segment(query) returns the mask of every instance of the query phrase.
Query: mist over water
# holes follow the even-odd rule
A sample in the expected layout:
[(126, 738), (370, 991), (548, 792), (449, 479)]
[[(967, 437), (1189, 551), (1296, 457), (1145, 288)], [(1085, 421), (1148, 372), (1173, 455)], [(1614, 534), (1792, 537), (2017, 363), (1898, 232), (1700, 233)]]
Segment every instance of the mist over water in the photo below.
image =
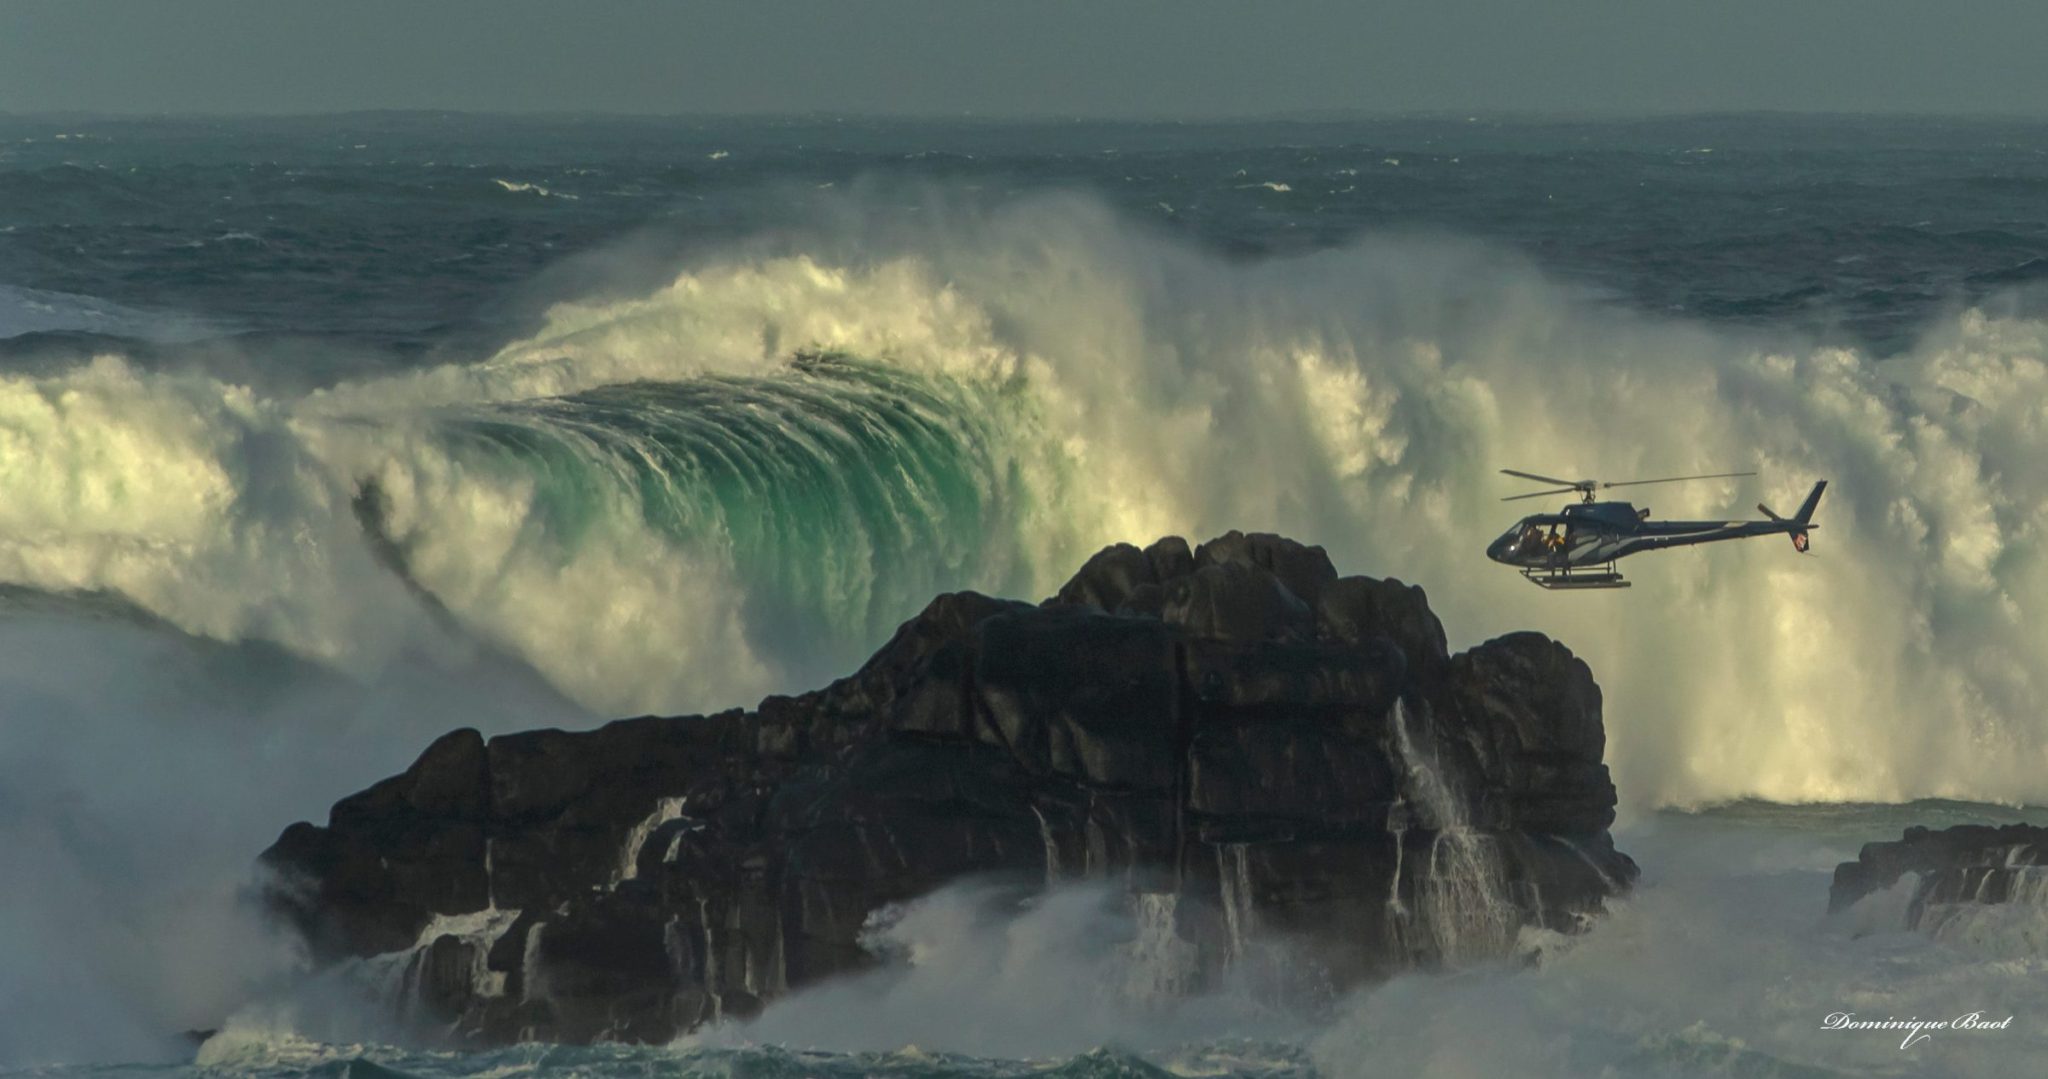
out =
[(256, 992), (281, 985), (301, 958), (249, 902), (253, 858), (291, 819), (322, 819), (336, 792), (357, 788), (410, 763), (423, 711), (447, 723), (500, 731), (580, 721), (581, 715), (537, 683), (483, 657), (439, 667), (416, 661), (393, 663), (370, 684), (330, 674), (262, 645), (225, 646), (171, 634), (139, 618), (73, 610), (9, 612), (0, 622), (0, 686), (7, 702), (0, 733), (0, 835), (9, 885), (0, 891), (0, 1064), (167, 1059), (190, 1050), (176, 1039), (178, 1031), (211, 1027)]
[[(1949, 1020), (1980, 1008), (1991, 1019), (2042, 1014), (2045, 961), (2038, 949), (1953, 949), (1901, 930), (1902, 922), (1860, 906), (1839, 919), (1822, 917), (1827, 882), (1836, 862), (1853, 856), (1865, 829), (1909, 821), (1938, 826), (1982, 817), (1955, 806), (1922, 803), (1856, 814), (1747, 804), (1700, 815), (1658, 813), (1617, 831), (1616, 841), (1646, 868), (1633, 896), (1612, 905), (1600, 928), (1551, 950), (1536, 969), (1503, 976), (1487, 972), (1401, 978), (1356, 998), (1313, 1042), (1311, 1052), (1322, 1073), (1333, 1077), (1659, 1075), (1845, 1076), (1850, 1075), (1999, 1075), (2048, 1049), (2038, 1024), (2003, 1032), (1941, 1031), (1907, 1051), (1894, 1031), (1822, 1030), (1829, 1013), (1852, 1012), (1860, 1018)], [(2034, 907), (2026, 915), (2042, 925), (2044, 911)]]
[[(237, 218), (148, 268), (201, 314), (84, 295), (86, 281), (43, 272), (0, 286), (0, 468), (0, 796), (0, 1063), (175, 1058), (173, 1031), (209, 1024), (284, 985), (300, 960), (240, 900), (254, 856), (286, 825), (403, 766), (435, 735), (460, 724), (496, 731), (744, 705), (845, 674), (936, 592), (965, 588), (1037, 599), (1105, 543), (1265, 529), (1326, 546), (1340, 570), (1423, 583), (1457, 649), (1523, 627), (1554, 634), (1590, 663), (1606, 695), (1607, 749), (1646, 886), (1598, 930), (1527, 971), (1407, 978), (1309, 1019), (1227, 992), (1168, 1010), (1130, 999), (1132, 925), (1085, 887), (1001, 916), (971, 890), (938, 895), (886, 931), (920, 966), (798, 996), (690, 1048), (439, 1057), (375, 1048), (355, 1055), (416, 1075), (530, 1068), (852, 1069), (957, 1076), (1114, 1043), (1138, 1055), (1076, 1058), (1061, 1069), (1100, 1074), (1535, 1074), (1950, 1070), (2025, 1059), (2032, 1035), (1901, 1061), (1889, 1044), (1809, 1032), (1838, 996), (1869, 1010), (1948, 1009), (1965, 983), (2010, 1012), (2031, 1006), (2041, 961), (1820, 924), (1828, 868), (1868, 837), (1940, 818), (1936, 806), (1718, 815), (1658, 812), (1751, 797), (1785, 804), (2048, 801), (2043, 564), (2048, 340), (2024, 239), (1900, 240), (1875, 261), (2006, 259), (2015, 270), (1939, 302), (1910, 273), (1845, 264), (1831, 284), (1867, 335), (1706, 295), (1682, 304), (1654, 273), (1633, 293), (1501, 225), (1290, 236), (1278, 201), (1362, 182), (1398, 201), (1403, 168), (1450, 170), (1459, 154), (1342, 146), (1312, 166), (1265, 149), (1085, 165), (1132, 186), (1077, 194), (1069, 157), (1018, 152), (1001, 168), (1069, 170), (997, 197), (958, 177), (814, 191), (789, 221), (720, 188), (744, 227), (605, 244), (589, 215), (648, 177), (475, 165), (483, 199), (543, 202), (585, 243), (487, 347), (473, 326), (422, 349), (394, 315), (309, 311), (306, 331), (346, 324), (358, 337), (290, 339), (264, 320), (307, 306), (328, 222), (291, 237)], [(1771, 539), (1646, 555), (1625, 561), (1631, 591), (1544, 594), (1480, 552), (1524, 511), (1501, 467), (1612, 480), (1757, 468), (1760, 478), (1640, 489), (1657, 517), (1734, 518), (1793, 508), (1816, 479), (1831, 480), (1809, 557)], [(356, 1059), (333, 1046), (377, 1033), (304, 1011), (242, 1013), (212, 1059), (234, 1069), (295, 1071)], [(380, 229), (428, 231), (473, 211), (440, 190), (446, 164), (365, 195)], [(276, 294), (226, 304), (185, 261), (236, 243), (279, 276)], [(553, 258), (532, 235), (447, 240), (487, 281)], [(184, 196), (96, 168), (78, 183), (122, 204)], [(452, 309), (443, 294), (378, 280), (394, 311)], [(124, 248), (95, 233), (78, 256), (132, 282)], [(764, 1059), (754, 1042), (886, 1055)], [(0, 250), (6, 274), (42, 265), (38, 240)], [(1003, 1061), (886, 1056), (907, 1044)], [(1865, 271), (1918, 299), (1868, 300)], [(1779, 973), (1793, 988), (1722, 1004)], [(180, 343), (245, 323), (265, 334)], [(420, 279), (463, 280), (455, 262)]]
[(868, 937), (871, 948), (896, 960), (887, 968), (797, 993), (752, 1020), (722, 1024), (680, 1039), (679, 1047), (735, 1047), (761, 1043), (881, 1053), (906, 1047), (986, 1057), (1040, 1058), (1072, 1056), (1106, 1044), (1130, 1050), (1160, 1051), (1228, 1036), (1276, 1041), (1305, 1030), (1304, 1020), (1253, 994), (1245, 984), (1230, 984), (1185, 1000), (1171, 993), (1173, 957), (1148, 950), (1145, 926), (1120, 889), (1099, 882), (1066, 885), (1040, 897), (1020, 897), (979, 882), (950, 886), (880, 920)]

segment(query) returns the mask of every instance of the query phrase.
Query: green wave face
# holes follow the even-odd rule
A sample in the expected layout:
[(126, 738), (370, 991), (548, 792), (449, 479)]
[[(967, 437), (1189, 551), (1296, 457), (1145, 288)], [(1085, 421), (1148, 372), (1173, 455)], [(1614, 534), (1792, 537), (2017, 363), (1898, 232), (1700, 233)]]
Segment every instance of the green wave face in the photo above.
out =
[(696, 564), (716, 566), (744, 587), (733, 594), (758, 649), (820, 676), (841, 673), (935, 593), (971, 582), (984, 588), (1018, 590), (1032, 583), (1010, 551), (1023, 492), (1014, 470), (992, 451), (1003, 395), (842, 355), (804, 356), (768, 377), (709, 376), (676, 383), (637, 382), (562, 397), (463, 410), (444, 422), (449, 451), (530, 478), (533, 485), (527, 541), (570, 559), (600, 534), (628, 522)]

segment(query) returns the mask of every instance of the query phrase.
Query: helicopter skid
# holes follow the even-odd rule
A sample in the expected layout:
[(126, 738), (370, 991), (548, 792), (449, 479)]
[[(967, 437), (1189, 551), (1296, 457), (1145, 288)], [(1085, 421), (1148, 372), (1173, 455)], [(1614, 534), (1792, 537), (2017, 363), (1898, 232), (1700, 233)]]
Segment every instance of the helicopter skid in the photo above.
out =
[(1609, 589), (1629, 588), (1632, 584), (1610, 566), (1596, 571), (1544, 570), (1526, 569), (1521, 572), (1524, 577), (1541, 588), (1554, 590)]

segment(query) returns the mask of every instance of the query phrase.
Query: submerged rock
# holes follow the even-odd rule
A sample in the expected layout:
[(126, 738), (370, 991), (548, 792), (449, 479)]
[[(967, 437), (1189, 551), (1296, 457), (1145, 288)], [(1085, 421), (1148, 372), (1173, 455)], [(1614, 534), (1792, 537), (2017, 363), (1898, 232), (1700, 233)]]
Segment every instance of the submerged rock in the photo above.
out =
[(336, 804), (325, 827), (295, 823), (266, 854), (270, 903), (300, 930), (318, 962), (376, 964), (403, 1011), (458, 1041), (665, 1039), (721, 1016), (744, 1016), (793, 989), (877, 964), (862, 938), (876, 913), (967, 876), (1006, 879), (1029, 891), (1079, 878), (1114, 881), (1128, 896), (1139, 936), (1175, 958), (1174, 989), (1198, 989), (1249, 959), (1255, 938), (1301, 945), (1326, 991), (1409, 968), (1509, 956), (1525, 927), (1572, 932), (1636, 876), (1607, 834), (1616, 797), (1605, 766), (1600, 692), (1584, 662), (1541, 634), (1510, 634), (1453, 657), (1419, 587), (1337, 575), (1321, 548), (1235, 532), (1192, 549), (1181, 539), (1104, 549), (1042, 606), (961, 593), (937, 597), (853, 675), (819, 691), (712, 716), (622, 720), (588, 732), (540, 730), (486, 740), (468, 729), (441, 737), (407, 771)]
[(1972, 915), (1996, 904), (2048, 907), (2048, 828), (2022, 824), (2002, 826), (1960, 825), (1937, 832), (1921, 827), (1906, 828), (1899, 841), (1866, 843), (1855, 862), (1841, 862), (1835, 870), (1829, 896), (1829, 913), (1843, 912), (1864, 898), (1898, 888), (1905, 877), (1913, 875), (1902, 928), (1941, 933), (1975, 923)]

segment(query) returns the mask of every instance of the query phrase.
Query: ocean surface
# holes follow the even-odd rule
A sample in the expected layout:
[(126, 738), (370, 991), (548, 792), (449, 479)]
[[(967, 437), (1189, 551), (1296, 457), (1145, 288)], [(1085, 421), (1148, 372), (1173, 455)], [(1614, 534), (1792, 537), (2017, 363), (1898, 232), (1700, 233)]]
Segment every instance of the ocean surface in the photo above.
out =
[[(2010, 1074), (2048, 1056), (2048, 920), (2027, 909), (1921, 937), (1880, 901), (1824, 918), (1832, 865), (1908, 825), (2047, 818), (2048, 626), (2048, 123), (1742, 115), (1602, 123), (1454, 116), (1377, 121), (1174, 124), (642, 120), (375, 114), (311, 119), (155, 120), (0, 116), (0, 1075), (960, 1077)], [(470, 1055), (401, 1047), (373, 1015), (308, 1004), (292, 950), (246, 904), (251, 860), (286, 825), (395, 770), (453, 725), (498, 731), (740, 706), (843, 674), (940, 590), (1045, 596), (1102, 544), (1270, 529), (1327, 547), (1340, 570), (1421, 582), (1457, 649), (1516, 628), (1548, 631), (1589, 661), (1605, 692), (1608, 750), (1643, 886), (1592, 932), (1523, 965), (1405, 978), (1301, 1015), (1238, 999), (1139, 1000), (1046, 909), (996, 933), (941, 933), (873, 992), (793, 997), (757, 1020), (668, 1047), (520, 1048)], [(1596, 596), (1541, 593), (1480, 554), (1528, 506), (1502, 468), (1609, 480), (1756, 469), (1759, 477), (1637, 489), (1659, 517), (1746, 517), (1830, 479), (1810, 557), (1766, 540), (1646, 555), (1624, 564), (1635, 588)], [(1944, 1019), (1977, 1010), (2015, 1023), (1901, 1048), (1884, 1032), (1822, 1030), (1828, 1013)], [(177, 1032), (220, 1028), (197, 1052)]]

